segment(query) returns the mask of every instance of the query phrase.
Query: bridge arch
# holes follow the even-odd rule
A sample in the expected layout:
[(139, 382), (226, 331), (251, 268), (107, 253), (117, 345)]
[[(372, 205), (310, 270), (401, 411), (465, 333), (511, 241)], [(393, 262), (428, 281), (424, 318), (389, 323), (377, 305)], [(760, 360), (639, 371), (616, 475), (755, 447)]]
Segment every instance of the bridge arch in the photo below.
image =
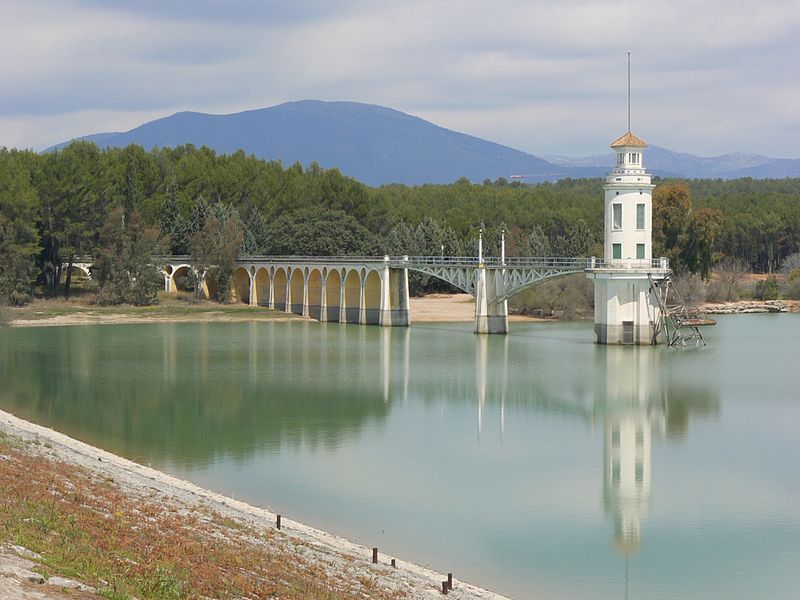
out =
[(573, 270), (536, 270), (532, 272), (507, 275), (503, 277), (504, 290), (498, 294), (498, 301), (504, 301), (534, 286), (546, 281), (553, 279), (585, 272), (583, 268)]
[(359, 323), (361, 292), (361, 279), (358, 270), (354, 269), (347, 272), (344, 282), (344, 297), (345, 323)]
[(382, 293), (382, 284), (380, 274), (375, 270), (370, 270), (367, 274), (364, 284), (365, 324), (380, 324), (381, 297)]
[[(92, 279), (91, 269), (89, 265), (84, 263), (73, 263), (72, 267), (73, 277), (78, 272), (82, 278), (88, 279)], [(66, 275), (70, 265), (66, 264), (63, 270), (64, 277)]]
[(255, 275), (255, 293), (257, 304), (260, 306), (269, 306), (270, 278), (269, 271), (265, 268), (259, 268)]
[(196, 283), (194, 275), (191, 266), (187, 264), (181, 264), (177, 265), (170, 265), (172, 275), (170, 288), (168, 291), (171, 293), (186, 292), (194, 292)]
[(339, 322), (341, 307), (340, 305), (342, 288), (342, 277), (338, 269), (333, 269), (328, 272), (326, 279), (325, 289), (327, 317), (328, 322)]
[(290, 277), (290, 306), (288, 312), (290, 312), (301, 315), (303, 314), (303, 306), (305, 279), (303, 269), (297, 268), (296, 269), (292, 269)]
[[(531, 266), (525, 265), (521, 268), (486, 268), (486, 276), (495, 278), (497, 295), (495, 300), (503, 301), (541, 282), (558, 277), (580, 273), (584, 273), (591, 259), (576, 258), (578, 259), (531, 259)], [(427, 274), (444, 281), (465, 292), (475, 296), (476, 292), (475, 283), (475, 268), (470, 268), (432, 265), (418, 265), (410, 264), (407, 269)]]
[(251, 304), (250, 293), (250, 288), (251, 276), (247, 269), (240, 267), (235, 269), (231, 279), (232, 294), (231, 294), (233, 302), (238, 302), (247, 304)]
[(321, 315), (323, 295), (323, 283), (322, 274), (318, 268), (312, 268), (308, 276), (308, 304), (309, 316), (315, 319), (319, 320)]
[(287, 301), (286, 295), (287, 291), (287, 276), (286, 271), (281, 267), (276, 268), (273, 280), (274, 292), (274, 308), (285, 312), (289, 312), (286, 305)]

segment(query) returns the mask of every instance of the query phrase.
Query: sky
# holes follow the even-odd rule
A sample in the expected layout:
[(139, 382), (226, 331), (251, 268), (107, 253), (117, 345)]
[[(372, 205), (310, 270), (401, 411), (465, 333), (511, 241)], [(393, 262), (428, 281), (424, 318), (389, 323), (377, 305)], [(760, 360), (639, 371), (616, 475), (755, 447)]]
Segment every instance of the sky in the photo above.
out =
[(429, 0), (0, 0), (0, 146), (41, 149), (77, 136), (104, 131), (127, 131), (145, 122), (185, 110), (222, 114), (308, 99), (355, 101), (391, 107), (446, 127), (539, 155), (583, 156), (607, 152), (609, 143), (627, 130), (626, 53), (631, 51), (632, 130), (651, 144), (707, 157), (737, 151), (789, 158), (800, 158), (800, 0), (653, 0), (649, 1)]

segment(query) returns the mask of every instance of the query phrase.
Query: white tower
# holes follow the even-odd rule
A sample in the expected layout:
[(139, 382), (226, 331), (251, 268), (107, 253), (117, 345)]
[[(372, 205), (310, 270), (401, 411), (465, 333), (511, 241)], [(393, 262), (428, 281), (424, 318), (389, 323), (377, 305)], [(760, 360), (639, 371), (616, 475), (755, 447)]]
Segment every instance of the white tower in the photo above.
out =
[(645, 170), (643, 164), (643, 151), (647, 144), (629, 131), (610, 145), (616, 152), (616, 165), (606, 179), (605, 192), (605, 232), (604, 255), (605, 263), (609, 265), (623, 260), (628, 265), (646, 268), (650, 267), (652, 255), (652, 190), (651, 177)]
[(604, 215), (604, 259), (587, 270), (587, 276), (595, 282), (595, 331), (597, 344), (638, 344), (645, 345), (658, 343), (655, 334), (660, 316), (660, 308), (652, 286), (653, 281), (663, 279), (669, 272), (666, 259), (652, 260), (652, 180), (643, 167), (643, 151), (648, 145), (630, 131), (630, 91), (628, 91), (628, 131), (610, 145), (616, 152), (616, 165), (606, 179)]

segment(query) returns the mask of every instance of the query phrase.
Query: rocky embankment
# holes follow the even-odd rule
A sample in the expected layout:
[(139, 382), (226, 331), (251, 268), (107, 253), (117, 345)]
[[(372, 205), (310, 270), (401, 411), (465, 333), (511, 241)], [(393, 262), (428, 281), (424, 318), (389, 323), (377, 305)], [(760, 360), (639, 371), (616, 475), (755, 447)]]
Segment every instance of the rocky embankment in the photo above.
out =
[[(380, 552), (376, 557), (370, 548), (279, 516), (267, 508), (259, 508), (216, 493), (26, 421), (0, 410), (0, 529), (6, 532), (0, 539), (0, 598), (56, 600), (62, 598), (129, 597), (350, 598), (438, 598), (448, 576)], [(448, 595), (455, 599), (504, 600), (502, 596), (455, 579)]]
[(67, 598), (97, 598), (96, 589), (73, 580), (56, 576), (46, 578), (37, 572), (33, 571), (43, 560), (42, 556), (23, 547), (9, 544), (5, 545), (0, 545), (0, 599), (19, 600), (61, 600)]
[(798, 308), (798, 303), (789, 301), (774, 300), (772, 301), (745, 301), (735, 302), (706, 304), (701, 307), (701, 310), (708, 314), (734, 314), (767, 313), (797, 312)]

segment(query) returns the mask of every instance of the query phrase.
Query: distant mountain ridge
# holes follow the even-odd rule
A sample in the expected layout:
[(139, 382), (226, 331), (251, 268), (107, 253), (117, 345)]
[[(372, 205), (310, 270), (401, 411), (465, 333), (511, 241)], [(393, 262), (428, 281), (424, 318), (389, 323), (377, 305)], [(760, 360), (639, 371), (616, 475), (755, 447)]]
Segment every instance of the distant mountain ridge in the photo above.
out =
[[(93, 141), (101, 147), (123, 147), (133, 143), (148, 149), (155, 147), (172, 147), (185, 144), (205, 145), (227, 155), (241, 149), (266, 160), (281, 160), (286, 166), (298, 161), (306, 166), (314, 160), (324, 168), (337, 168), (345, 174), (373, 186), (394, 183), (417, 185), (428, 183), (450, 183), (464, 176), (474, 182), (502, 177), (523, 176), (525, 182), (552, 181), (567, 177), (594, 177), (604, 175), (615, 162), (613, 153), (581, 158), (551, 157), (542, 158), (496, 143), (440, 127), (427, 121), (390, 108), (352, 102), (330, 102), (305, 100), (226, 115), (182, 112), (146, 123), (129, 131), (92, 134), (77, 139)], [(654, 174), (685, 177), (775, 177), (800, 176), (800, 160), (768, 158), (754, 155), (730, 154), (714, 158), (700, 158), (651, 146), (647, 152), (646, 165)], [(61, 148), (66, 142), (47, 150)]]
[[(800, 177), (800, 159), (782, 159), (738, 152), (730, 153), (715, 157), (700, 157), (686, 153), (679, 153), (651, 144), (645, 152), (645, 163), (647, 169), (657, 175), (687, 178), (715, 178), (728, 179), (744, 177), (767, 178)], [(615, 159), (614, 152), (579, 158), (574, 158), (551, 155), (542, 157), (554, 164), (567, 168), (572, 167), (581, 167), (588, 168), (612, 165)]]

